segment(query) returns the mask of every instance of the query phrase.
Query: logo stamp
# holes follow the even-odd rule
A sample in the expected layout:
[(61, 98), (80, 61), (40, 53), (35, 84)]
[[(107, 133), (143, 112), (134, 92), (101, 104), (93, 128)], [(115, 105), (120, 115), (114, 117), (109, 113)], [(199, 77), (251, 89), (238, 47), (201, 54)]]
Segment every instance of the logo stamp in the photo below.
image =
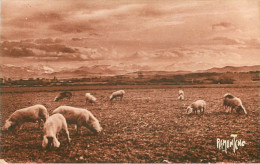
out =
[(240, 139), (239, 141), (237, 138), (237, 134), (231, 134), (231, 138), (232, 139), (228, 140), (217, 138), (217, 148), (220, 150), (224, 150), (225, 152), (226, 153), (227, 153), (227, 149), (232, 148), (233, 148), (233, 152), (235, 153), (237, 149), (238, 150), (239, 147), (244, 147), (246, 143), (246, 142)]

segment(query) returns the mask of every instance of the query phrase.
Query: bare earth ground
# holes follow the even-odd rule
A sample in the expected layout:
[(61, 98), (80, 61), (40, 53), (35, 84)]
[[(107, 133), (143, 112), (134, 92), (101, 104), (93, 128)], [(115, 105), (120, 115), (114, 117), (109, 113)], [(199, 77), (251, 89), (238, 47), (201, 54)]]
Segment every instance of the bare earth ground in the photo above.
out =
[[(185, 95), (185, 101), (177, 101), (179, 88), (173, 88), (169, 89), (126, 89), (126, 94), (123, 101), (116, 101), (112, 104), (108, 101), (108, 97), (113, 90), (101, 90), (73, 91), (73, 96), (70, 101), (64, 100), (60, 102), (52, 101), (58, 92), (35, 92), (13, 93), (5, 93), (1, 94), (1, 126), (11, 113), (18, 109), (37, 104), (42, 104), (46, 106), (50, 113), (57, 107), (61, 105), (68, 105), (77, 107), (86, 108), (92, 112), (100, 121), (105, 131), (100, 135), (95, 136), (85, 128), (83, 128), (83, 134), (79, 136), (75, 134), (75, 129), (70, 124), (69, 129), (72, 141), (70, 145), (67, 144), (65, 136), (63, 132), (59, 137), (61, 144), (61, 148), (48, 151), (43, 151), (41, 147), (42, 137), (42, 131), (37, 128), (37, 123), (26, 123), (18, 134), (6, 133), (1, 133), (1, 149), (0, 158), (4, 159), (8, 162), (161, 162), (164, 160), (168, 160), (172, 162), (260, 162), (259, 123), (259, 102), (260, 95), (259, 88), (183, 88)], [(248, 116), (242, 115), (225, 113), (222, 104), (222, 97), (227, 91), (241, 99), (249, 114)], [(246, 141), (246, 147), (241, 147), (234, 153), (229, 148), (227, 154), (223, 151), (217, 149), (216, 142), (216, 138), (229, 139), (232, 133), (238, 134), (237, 138)], [(204, 99), (208, 105), (204, 115), (187, 115), (184, 107), (199, 99)], [(87, 91), (98, 97), (99, 103), (96, 105), (85, 104), (84, 95)]]

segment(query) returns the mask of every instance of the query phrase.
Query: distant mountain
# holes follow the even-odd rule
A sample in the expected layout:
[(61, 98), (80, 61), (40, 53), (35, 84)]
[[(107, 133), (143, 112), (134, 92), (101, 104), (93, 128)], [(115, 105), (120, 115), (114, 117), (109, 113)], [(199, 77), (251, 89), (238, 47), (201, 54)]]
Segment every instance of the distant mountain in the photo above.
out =
[(163, 76), (178, 75), (192, 73), (189, 71), (135, 71), (137, 72), (133, 72), (125, 74), (127, 76), (136, 77), (140, 74), (142, 74), (144, 76), (153, 76), (158, 75)]
[(233, 72), (245, 72), (256, 71), (260, 71), (260, 65), (255, 65), (257, 66), (244, 66), (238, 67), (228, 66), (221, 68), (217, 68), (215, 67), (207, 70), (203, 70), (197, 71), (195, 72), (210, 72), (208, 73), (214, 72), (218, 73)]
[(112, 66), (109, 68), (117, 70), (121, 70), (123, 74), (134, 72), (139, 71), (146, 71), (151, 70), (151, 67), (150, 67), (146, 65), (131, 64), (127, 65), (124, 65)]
[(131, 60), (139, 60), (145, 58), (149, 58), (149, 56), (146, 52), (142, 51), (138, 51), (125, 58), (126, 60), (130, 59)]
[(112, 69), (110, 65), (95, 65), (93, 66), (85, 66), (74, 69), (66, 70), (61, 71), (52, 73), (49, 75), (54, 76), (55, 76), (59, 78), (64, 78), (81, 77), (88, 77), (105, 76), (111, 76), (121, 74), (125, 71), (121, 70)]
[(133, 64), (129, 64), (131, 65), (117, 65), (119, 66), (103, 65), (85, 66), (74, 69), (68, 70), (69, 69), (58, 72), (55, 72), (49, 75), (62, 78), (81, 77), (87, 77), (106, 76), (111, 76), (129, 74), (127, 73), (134, 72), (140, 70), (142, 71), (151, 69), (149, 68), (151, 67), (139, 65)]
[(61, 71), (56, 71), (52, 68), (44, 65), (39, 65), (32, 67), (29, 66), (25, 67), (19, 67), (12, 65), (8, 64), (0, 65), (0, 77), (16, 79), (39, 78), (52, 78), (55, 76), (58, 78), (75, 78), (90, 77), (109, 76), (122, 75), (132, 77), (137, 77), (141, 74), (144, 76), (153, 76), (158, 75), (165, 76), (178, 75), (192, 73), (207, 72), (209, 73), (214, 72), (218, 73), (233, 72), (243, 72), (256, 71), (260, 71), (260, 65), (252, 66), (248, 66), (236, 67), (228, 66), (221, 68), (213, 68), (206, 70), (202, 70), (194, 72), (188, 71), (149, 71), (153, 69), (148, 66), (144, 65), (145, 66), (135, 64), (127, 65), (116, 65), (118, 66), (105, 65), (83, 66), (78, 68), (70, 69), (65, 69)]
[(18, 67), (13, 65), (7, 64), (5, 65), (1, 65), (0, 68), (0, 73), (1, 77), (16, 79), (34, 78), (41, 77), (49, 77), (45, 75), (48, 75), (49, 73), (53, 73), (55, 71), (51, 68), (43, 65), (39, 65), (36, 67)]

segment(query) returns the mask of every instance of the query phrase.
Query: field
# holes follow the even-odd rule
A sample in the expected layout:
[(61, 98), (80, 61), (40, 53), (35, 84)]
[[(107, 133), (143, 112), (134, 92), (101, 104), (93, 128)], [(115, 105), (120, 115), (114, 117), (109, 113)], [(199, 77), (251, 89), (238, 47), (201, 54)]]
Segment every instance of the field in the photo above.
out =
[[(14, 93), (1, 93), (1, 127), (11, 113), (18, 109), (36, 104), (44, 104), (50, 113), (57, 107), (61, 105), (67, 105), (89, 109), (99, 119), (104, 130), (102, 134), (98, 136), (94, 136), (88, 129), (82, 127), (83, 135), (76, 135), (76, 131), (72, 125), (68, 125), (72, 141), (68, 146), (63, 131), (59, 137), (62, 146), (58, 149), (53, 149), (49, 151), (42, 150), (41, 146), (42, 138), (42, 131), (38, 129), (36, 123), (26, 123), (17, 135), (10, 132), (1, 133), (1, 149), (0, 158), (4, 159), (8, 162), (71, 162), (75, 163), (80, 162), (153, 162), (160, 163), (166, 160), (177, 163), (182, 162), (260, 162), (259, 123), (259, 103), (260, 93), (258, 87), (246, 88), (182, 88), (185, 93), (185, 101), (177, 101), (179, 88), (134, 88), (126, 89), (123, 85), (121, 89), (125, 89), (126, 94), (122, 101), (116, 101), (112, 104), (108, 101), (108, 97), (114, 89), (98, 89), (72, 91), (73, 95), (71, 101), (63, 100), (59, 102), (52, 101), (59, 91), (30, 92)], [(222, 97), (227, 91), (241, 99), (249, 114), (248, 115), (230, 114), (225, 113), (222, 104)], [(238, 134), (237, 139), (246, 141), (246, 145), (240, 148), (234, 153), (231, 147), (226, 153), (222, 150), (216, 149), (217, 138), (231, 140), (230, 134)], [(199, 99), (204, 99), (207, 103), (207, 108), (204, 114), (200, 115), (186, 115), (186, 106)], [(88, 91), (98, 98), (99, 103), (95, 105), (85, 104), (84, 95)]]

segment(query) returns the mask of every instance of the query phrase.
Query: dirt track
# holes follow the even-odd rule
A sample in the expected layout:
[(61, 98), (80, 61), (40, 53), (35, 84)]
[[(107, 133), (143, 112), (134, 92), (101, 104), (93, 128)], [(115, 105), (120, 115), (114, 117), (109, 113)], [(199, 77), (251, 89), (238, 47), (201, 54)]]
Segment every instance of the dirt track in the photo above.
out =
[[(72, 141), (69, 146), (66, 142), (65, 134), (60, 135), (59, 139), (61, 143), (61, 147), (57, 150), (45, 151), (41, 149), (42, 131), (37, 128), (37, 124), (31, 123), (27, 123), (18, 134), (6, 133), (1, 133), (1, 157), (8, 162), (161, 162), (164, 160), (168, 160), (172, 162), (260, 162), (259, 158), (260, 154), (259, 143), (259, 101), (260, 95), (259, 88), (184, 88), (185, 96), (185, 101), (178, 101), (178, 88), (171, 89), (126, 89), (126, 94), (122, 102), (116, 100), (113, 104), (109, 104), (108, 97), (113, 90), (101, 90), (73, 91), (73, 97), (69, 103), (67, 100), (60, 102), (54, 102), (53, 99), (58, 92), (36, 92), (14, 93), (5, 93), (1, 94), (1, 123), (2, 125), (11, 113), (18, 109), (36, 104), (42, 104), (46, 106), (50, 113), (60, 105), (68, 105), (85, 108), (91, 111), (100, 121), (104, 129), (103, 135), (95, 136), (84, 127), (82, 136), (76, 136), (73, 126), (69, 126)], [(240, 98), (250, 115), (226, 114), (222, 106), (222, 97), (227, 91)], [(223, 151), (217, 149), (216, 142), (217, 138), (225, 139), (229, 139), (232, 133), (238, 134), (237, 138), (246, 141), (246, 147), (241, 147), (234, 153), (229, 148), (227, 154)], [(199, 99), (204, 99), (208, 105), (204, 115), (186, 115), (184, 107)], [(85, 105), (84, 96), (85, 92), (90, 92), (98, 98), (99, 102), (97, 105)]]

